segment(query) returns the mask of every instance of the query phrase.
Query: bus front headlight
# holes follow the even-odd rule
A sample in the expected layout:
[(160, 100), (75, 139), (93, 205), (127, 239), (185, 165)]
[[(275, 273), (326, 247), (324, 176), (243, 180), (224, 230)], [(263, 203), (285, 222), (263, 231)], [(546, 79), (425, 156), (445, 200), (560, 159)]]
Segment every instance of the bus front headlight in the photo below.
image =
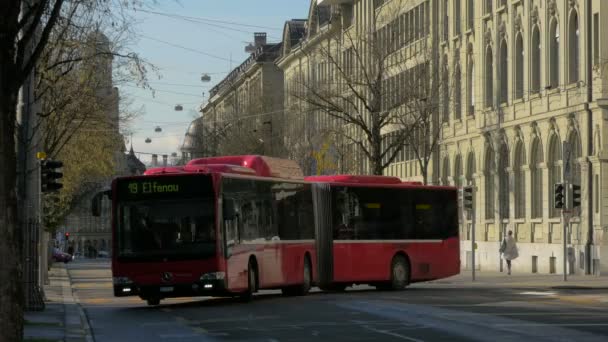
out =
[(202, 275), (201, 275), (200, 279), (201, 281), (212, 280), (221, 280), (225, 279), (225, 272), (213, 272), (209, 273), (206, 273)]

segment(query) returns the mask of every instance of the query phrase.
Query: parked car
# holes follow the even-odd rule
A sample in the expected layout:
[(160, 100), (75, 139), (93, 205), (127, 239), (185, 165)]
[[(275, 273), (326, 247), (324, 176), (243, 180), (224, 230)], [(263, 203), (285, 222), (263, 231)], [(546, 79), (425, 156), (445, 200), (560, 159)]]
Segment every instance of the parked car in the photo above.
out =
[(106, 251), (99, 251), (97, 256), (101, 258), (105, 258), (109, 257), (109, 253)]
[(62, 262), (67, 263), (72, 260), (72, 255), (67, 253), (61, 252), (54, 252), (53, 255), (53, 259), (57, 262)]

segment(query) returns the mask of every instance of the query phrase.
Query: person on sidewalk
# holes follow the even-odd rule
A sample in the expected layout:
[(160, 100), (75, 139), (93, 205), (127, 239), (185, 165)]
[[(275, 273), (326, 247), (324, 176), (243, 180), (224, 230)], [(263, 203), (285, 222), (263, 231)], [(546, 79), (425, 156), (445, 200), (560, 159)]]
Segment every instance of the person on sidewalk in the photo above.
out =
[(500, 252), (503, 254), (503, 258), (506, 260), (507, 264), (508, 271), (508, 275), (511, 275), (511, 261), (515, 259), (519, 256), (517, 246), (514, 238), (513, 237), (513, 232), (509, 229), (508, 235), (503, 241), (500, 248)]

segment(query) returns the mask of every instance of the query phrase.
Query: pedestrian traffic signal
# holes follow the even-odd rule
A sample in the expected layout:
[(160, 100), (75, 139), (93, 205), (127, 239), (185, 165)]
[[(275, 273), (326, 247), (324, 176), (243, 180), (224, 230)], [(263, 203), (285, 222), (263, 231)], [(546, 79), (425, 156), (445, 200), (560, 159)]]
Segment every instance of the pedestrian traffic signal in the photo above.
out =
[(467, 186), (469, 187), (465, 187), (462, 189), (463, 195), (463, 205), (466, 210), (472, 210), (473, 208), (473, 187)]
[(563, 209), (564, 207), (564, 188), (563, 183), (555, 183), (554, 186), (554, 208), (559, 209)]
[(580, 185), (572, 184), (572, 208), (579, 207), (581, 206), (581, 189)]
[(60, 161), (48, 160), (42, 160), (40, 164), (41, 170), (41, 191), (44, 192), (59, 191), (64, 185), (56, 181), (63, 177), (63, 173), (59, 172), (57, 169), (61, 168), (64, 164)]

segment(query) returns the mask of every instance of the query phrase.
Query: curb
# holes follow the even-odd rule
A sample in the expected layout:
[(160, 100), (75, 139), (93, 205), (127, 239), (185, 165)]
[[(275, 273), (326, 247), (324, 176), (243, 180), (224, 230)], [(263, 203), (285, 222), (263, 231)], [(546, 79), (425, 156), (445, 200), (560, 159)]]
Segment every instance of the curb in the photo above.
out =
[(68, 277), (70, 285), (70, 289), (71, 295), (75, 304), (76, 304), (79, 316), (82, 329), (84, 333), (84, 340), (88, 342), (95, 342), (89, 322), (88, 317), (80, 302), (79, 298), (74, 289), (72, 285), (72, 279), (71, 275), (68, 270), (66, 264), (66, 270)]

